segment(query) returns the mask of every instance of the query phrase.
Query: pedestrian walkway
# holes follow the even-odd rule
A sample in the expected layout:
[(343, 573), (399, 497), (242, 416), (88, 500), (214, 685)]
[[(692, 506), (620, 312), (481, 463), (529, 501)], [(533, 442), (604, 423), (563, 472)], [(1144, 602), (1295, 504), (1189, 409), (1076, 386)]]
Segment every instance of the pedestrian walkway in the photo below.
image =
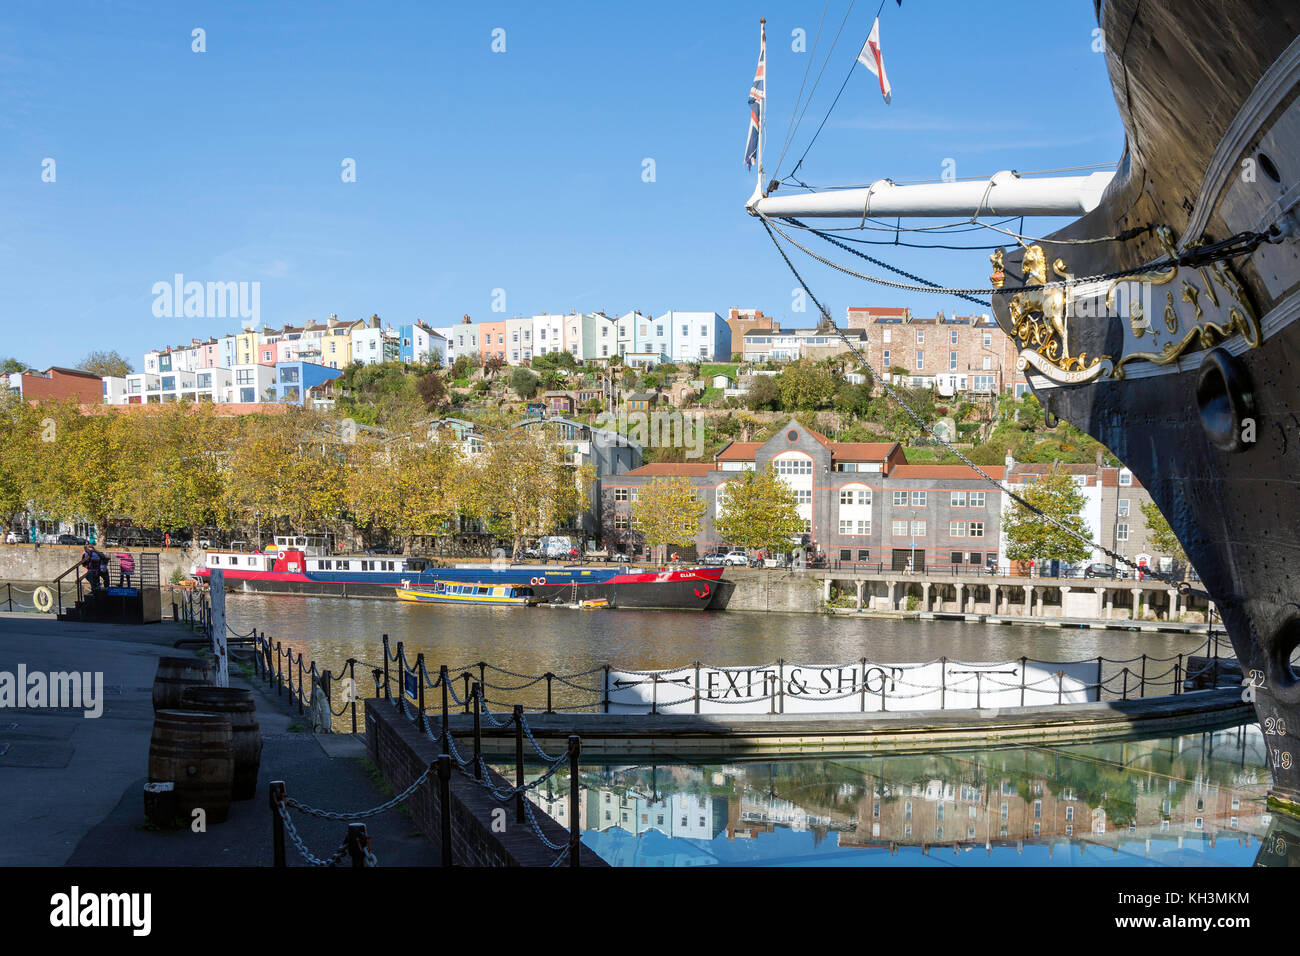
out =
[[(256, 683), (232, 674), (231, 685), (253, 688), (264, 745), (256, 798), (232, 803), (229, 819), (202, 832), (155, 830), (145, 822), (143, 796), (153, 719), (152, 686), (158, 657), (185, 655), (172, 644), (193, 634), (174, 623), (134, 626), (58, 622), (42, 615), (0, 613), (0, 671), (59, 671), (102, 672), (104, 688), (102, 716), (90, 720), (80, 710), (0, 709), (0, 788), (7, 797), (0, 805), (0, 824), (7, 838), (0, 846), (0, 865), (167, 866), (271, 865), (271, 820), (267, 794), (271, 780), (285, 780), (289, 795), (315, 807), (337, 811), (365, 810), (383, 803), (390, 795), (382, 781), (368, 771), (360, 738), (343, 735), (316, 736), (305, 731), (305, 723)], [(437, 865), (436, 854), (405, 813), (396, 808), (365, 821), (379, 866)], [(292, 817), (309, 850), (318, 857), (331, 857), (347, 833), (345, 821), (324, 821), (295, 812)], [(306, 865), (293, 846), (288, 846), (289, 866)]]

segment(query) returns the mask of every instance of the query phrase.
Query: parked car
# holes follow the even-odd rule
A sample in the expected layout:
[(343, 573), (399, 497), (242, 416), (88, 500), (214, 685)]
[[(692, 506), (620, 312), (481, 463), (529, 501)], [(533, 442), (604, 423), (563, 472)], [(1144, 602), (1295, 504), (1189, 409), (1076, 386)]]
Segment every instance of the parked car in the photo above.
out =
[(721, 566), (731, 563), (728, 561), (729, 555), (718, 552), (713, 552), (705, 555), (698, 560), (700, 564), (706, 566)]
[(1087, 567), (1084, 573), (1084, 577), (1091, 578), (1097, 577), (1102, 578), (1115, 578), (1117, 575), (1115, 567), (1109, 564), (1103, 563), (1093, 563)]
[(18, 544), (21, 540), (17, 532), (10, 530), (6, 536), (6, 544)]
[(54, 543), (62, 545), (84, 545), (88, 543), (87, 538), (65, 533), (58, 535)]
[(739, 550), (734, 550), (723, 555), (725, 565), (730, 566), (747, 566), (750, 560), (746, 552)]

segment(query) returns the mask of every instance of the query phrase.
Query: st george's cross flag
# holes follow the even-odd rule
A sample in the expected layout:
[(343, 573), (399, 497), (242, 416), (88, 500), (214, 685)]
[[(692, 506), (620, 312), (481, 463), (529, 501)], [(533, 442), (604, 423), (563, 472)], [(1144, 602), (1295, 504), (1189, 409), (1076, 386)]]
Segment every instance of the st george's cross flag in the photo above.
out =
[(879, 36), (879, 20), (877, 16), (867, 40), (857, 58), (865, 67), (878, 77), (883, 98), (888, 105), (891, 101), (891, 88), (888, 80), (883, 62)]
[(761, 123), (761, 113), (765, 96), (765, 34), (761, 40), (760, 55), (752, 87), (749, 93), (748, 101), (751, 113), (747, 144), (745, 154), (746, 169), (751, 169), (757, 157)]

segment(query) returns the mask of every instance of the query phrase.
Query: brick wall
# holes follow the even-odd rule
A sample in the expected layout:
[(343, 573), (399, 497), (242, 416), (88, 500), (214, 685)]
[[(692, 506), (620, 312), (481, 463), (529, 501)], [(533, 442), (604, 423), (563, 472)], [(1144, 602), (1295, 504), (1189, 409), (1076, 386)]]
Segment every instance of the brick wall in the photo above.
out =
[[(457, 866), (550, 866), (557, 854), (539, 841), (528, 823), (515, 823), (514, 801), (502, 804), (494, 799), (487, 791), (454, 770), (450, 784), (452, 821), (452, 861)], [(366, 744), (369, 757), (395, 792), (403, 792), (437, 757), (437, 746), (409, 719), (401, 716), (388, 701), (366, 700)], [(436, 849), (441, 850), (442, 812), (439, 783), (435, 771), (429, 782), (410, 797), (405, 804), (419, 829)], [(567, 844), (568, 830), (534, 807), (534, 816), (547, 839), (553, 844)], [(602, 867), (609, 865), (586, 846), (581, 846), (580, 865)], [(493, 832), (493, 810), (504, 807), (504, 832)], [(489, 769), (490, 782), (502, 789), (513, 785)], [(458, 739), (457, 744), (462, 753), (470, 753), (473, 743)]]

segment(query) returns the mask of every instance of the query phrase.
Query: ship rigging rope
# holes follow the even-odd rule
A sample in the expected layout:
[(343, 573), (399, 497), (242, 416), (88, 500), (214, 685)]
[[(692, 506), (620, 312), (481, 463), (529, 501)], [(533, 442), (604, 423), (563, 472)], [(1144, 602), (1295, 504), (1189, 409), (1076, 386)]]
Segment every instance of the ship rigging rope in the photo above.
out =
[[(837, 238), (792, 219), (783, 220), (794, 226), (802, 226), (813, 234), (850, 253), (876, 265), (924, 284), (914, 285), (868, 275), (845, 267), (809, 249), (794, 239), (770, 218), (758, 212), (758, 217), (771, 236), (772, 229), (813, 259), (839, 272), (877, 284), (906, 291), (953, 295), (969, 299), (975, 295), (990, 295), (1044, 290), (1130, 277), (1184, 266), (1195, 267), (1246, 254), (1276, 233), (1276, 227), (1271, 227), (1269, 232), (1258, 233), (1246, 231), (1217, 242), (1195, 247), (1178, 256), (1112, 272), (1003, 289), (944, 287), (899, 269), (848, 246)], [(988, 307), (990, 303), (971, 299), (978, 304)]]
[[(813, 63), (828, 10), (830, 0), (826, 0), (811, 50), (809, 53), (801, 83), (791, 114), (778, 162), (773, 168), (778, 168), (799, 125), (796, 121), (796, 117), (806, 84), (812, 63)], [(816, 86), (809, 92), (809, 104)], [(800, 113), (798, 119), (800, 124), (804, 114)], [(766, 106), (764, 106), (764, 118), (766, 115)], [(806, 112), (806, 104), (803, 112)]]
[(773, 234), (773, 228), (780, 232), (766, 217), (760, 217), (764, 227), (787, 266), (805, 292), (817, 307), (824, 320), (838, 335), (863, 366), (867, 368), (891, 398), (923, 431), (986, 481), (1001, 491), (1018, 504), (1072, 538), (1137, 571), (1141, 570), (1177, 589), (1184, 583), (1173, 580), (1173, 576), (1147, 568), (1142, 569), (1134, 562), (1073, 529), (1042, 510), (1011, 489), (1009, 485), (994, 478), (948, 441), (936, 433), (929, 425), (891, 386), (874, 368), (839, 327), (809, 287)]

